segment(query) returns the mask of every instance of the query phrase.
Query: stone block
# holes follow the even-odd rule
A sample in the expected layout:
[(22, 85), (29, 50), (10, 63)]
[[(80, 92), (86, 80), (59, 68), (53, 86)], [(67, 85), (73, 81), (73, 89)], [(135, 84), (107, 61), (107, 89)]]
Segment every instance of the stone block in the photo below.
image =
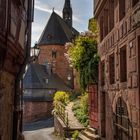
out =
[(128, 65), (129, 67), (129, 72), (136, 72), (136, 68), (137, 70), (136, 65), (136, 58), (132, 58), (132, 60), (131, 58), (128, 64), (130, 65)]
[(133, 75), (132, 78), (132, 86), (133, 88), (137, 88), (138, 86), (138, 76), (137, 75)]
[(132, 76), (128, 77), (128, 88), (131, 88), (132, 86), (132, 77), (130, 77)]

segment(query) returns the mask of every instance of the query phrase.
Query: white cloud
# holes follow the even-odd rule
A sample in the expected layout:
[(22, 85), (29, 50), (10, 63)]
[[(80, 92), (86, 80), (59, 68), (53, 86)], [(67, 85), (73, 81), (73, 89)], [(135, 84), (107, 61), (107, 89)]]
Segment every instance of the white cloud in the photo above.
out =
[[(45, 12), (50, 13), (52, 13), (53, 6), (52, 8), (50, 5), (46, 4), (45, 5), (38, 0), (35, 2), (35, 9)], [(82, 19), (81, 19), (77, 16), (73, 16), (73, 20), (76, 22), (80, 22), (79, 23), (83, 21)], [(55, 8), (55, 12), (61, 16), (62, 15), (62, 11), (56, 10)]]
[(42, 31), (44, 27), (42, 26), (39, 25), (41, 24), (34, 24), (33, 26), (33, 30), (34, 32), (38, 32)]

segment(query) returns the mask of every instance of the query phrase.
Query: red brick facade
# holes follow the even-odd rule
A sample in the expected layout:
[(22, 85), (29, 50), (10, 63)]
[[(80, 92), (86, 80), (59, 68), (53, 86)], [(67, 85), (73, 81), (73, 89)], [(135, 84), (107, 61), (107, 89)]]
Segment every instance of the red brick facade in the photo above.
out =
[(99, 51), (101, 62), (100, 60), (99, 79), (99, 121), (100, 123), (99, 132), (103, 139), (110, 140), (122, 139), (125, 140), (129, 139), (138, 140), (140, 139), (140, 94), (140, 89), (139, 85), (140, 79), (140, 46), (140, 5), (139, 0), (133, 0), (129, 1), (125, 0), (116, 0), (112, 1), (110, 0), (104, 1), (106, 0), (98, 1), (100, 0), (95, 0), (95, 16), (99, 24), (100, 28), (100, 41), (98, 49)]
[(51, 101), (49, 102), (25, 102), (24, 106), (24, 110), (27, 112), (24, 112), (24, 116), (23, 120), (26, 124), (26, 122), (31, 122), (37, 120), (41, 118), (45, 118), (47, 116), (48, 118), (52, 116), (53, 104), (53, 102)]
[[(52, 67), (53, 74), (54, 73), (55, 73), (61, 78), (62, 78), (65, 83), (68, 84), (68, 77), (69, 75), (72, 76), (72, 70), (69, 66), (68, 60), (66, 59), (65, 55), (66, 51), (65, 46), (57, 45), (41, 45), (40, 47), (39, 45), (40, 51), (40, 52), (38, 60), (40, 64), (45, 64), (47, 60), (47, 62), (51, 63)], [(55, 53), (55, 54), (52, 53), (56, 52)]]

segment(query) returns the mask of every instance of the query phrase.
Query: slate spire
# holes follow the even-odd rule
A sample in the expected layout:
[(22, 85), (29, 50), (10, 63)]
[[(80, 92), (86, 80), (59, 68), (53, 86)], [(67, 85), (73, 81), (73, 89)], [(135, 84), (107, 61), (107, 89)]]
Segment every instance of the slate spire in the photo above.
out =
[(70, 0), (65, 0), (63, 11), (63, 18), (66, 23), (71, 27), (72, 27), (72, 10)]

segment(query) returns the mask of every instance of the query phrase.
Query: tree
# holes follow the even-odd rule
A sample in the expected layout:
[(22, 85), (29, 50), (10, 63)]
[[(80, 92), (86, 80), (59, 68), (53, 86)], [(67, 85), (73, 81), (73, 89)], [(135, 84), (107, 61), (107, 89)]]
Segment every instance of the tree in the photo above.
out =
[(74, 43), (69, 43), (66, 45), (68, 48), (68, 55), (70, 62), (75, 69), (79, 72), (79, 80), (81, 88), (85, 91), (88, 85), (93, 83), (97, 83), (98, 81), (98, 67), (99, 57), (97, 53), (97, 40), (95, 36), (95, 34), (93, 34), (90, 32), (86, 32), (84, 33), (83, 33), (79, 36), (76, 39)]

